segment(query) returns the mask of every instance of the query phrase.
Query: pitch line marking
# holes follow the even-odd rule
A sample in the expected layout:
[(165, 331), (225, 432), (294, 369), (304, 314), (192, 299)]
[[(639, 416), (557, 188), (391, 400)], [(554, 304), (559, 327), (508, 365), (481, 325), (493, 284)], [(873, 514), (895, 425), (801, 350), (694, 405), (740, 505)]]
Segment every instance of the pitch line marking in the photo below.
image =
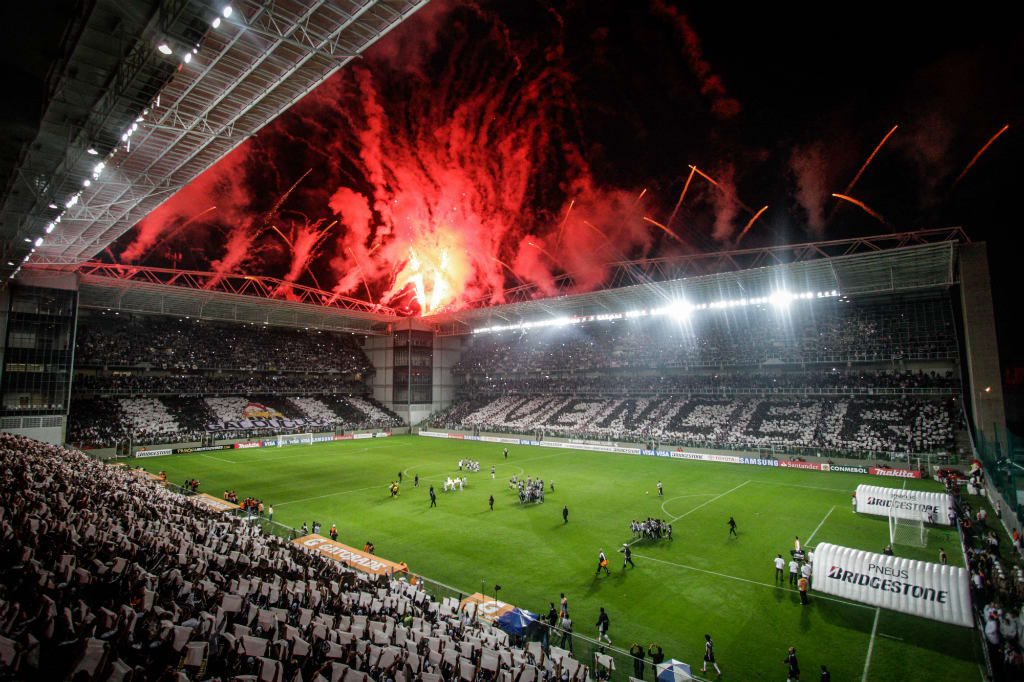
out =
[(237, 464), (238, 462), (217, 457), (209, 455), (202, 453), (201, 456), (207, 458), (218, 461), (223, 462), (230, 464)]
[(276, 503), (276, 506), (282, 506), (294, 503), (307, 501), (357, 492), (380, 488), (385, 486), (376, 485), (357, 489), (352, 489), (311, 497), (285, 501), (287, 502)]
[(660, 507), (663, 513), (667, 515), (670, 515), (668, 511), (665, 509), (665, 505), (673, 501), (680, 499), (695, 497), (706, 496), (711, 496), (716, 494), (714, 493), (700, 493), (698, 494), (691, 494), (676, 496), (665, 500), (661, 503)]
[(876, 607), (876, 611), (872, 631), (862, 676), (862, 682), (866, 682), (868, 678), (868, 674), (872, 655), (874, 642), (877, 631), (878, 621), (879, 620), (880, 608)]
[(904, 641), (903, 638), (898, 637), (891, 635), (883, 633), (877, 633), (879, 637), (882, 637), (898, 641)]
[(816, 528), (808, 538), (806, 543), (809, 548), (814, 537), (834, 510), (836, 505), (833, 505), (819, 524)]
[[(780, 586), (731, 575), (726, 574), (673, 562), (644, 555), (634, 554), (636, 557), (654, 561), (684, 569), (716, 576), (719, 577), (744, 582), (750, 584), (776, 589), (792, 593), (796, 593), (799, 591)], [(815, 599), (822, 599), (847, 605), (870, 609), (870, 606), (846, 600), (830, 597), (815, 593)]]
[[(751, 482), (751, 480), (747, 480), (731, 489), (715, 496), (711, 499), (691, 509), (683, 514), (670, 519), (666, 522), (669, 524), (673, 523), (698, 510), (711, 503)], [(630, 546), (637, 543), (642, 538), (638, 538), (627, 544)]]

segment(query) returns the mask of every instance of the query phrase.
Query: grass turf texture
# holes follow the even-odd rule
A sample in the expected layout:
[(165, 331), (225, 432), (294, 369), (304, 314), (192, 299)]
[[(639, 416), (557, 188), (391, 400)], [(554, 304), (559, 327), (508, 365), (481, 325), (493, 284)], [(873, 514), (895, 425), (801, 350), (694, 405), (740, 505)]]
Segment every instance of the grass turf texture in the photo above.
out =
[[(226, 488), (275, 506), (275, 520), (294, 527), (317, 520), (323, 524), (322, 536), (336, 522), (342, 542), (360, 548), (371, 539), (381, 557), (408, 563), (411, 571), (471, 593), (500, 583), (502, 600), (542, 614), (565, 591), (576, 632), (594, 637), (599, 606), (609, 612), (613, 645), (627, 650), (633, 642), (661, 644), (666, 654), (701, 668), (704, 632), (714, 637), (718, 662), (728, 679), (784, 679), (786, 647), (796, 646), (805, 679), (816, 679), (822, 662), (840, 680), (979, 680), (980, 644), (975, 631), (811, 593), (811, 605), (801, 608), (796, 590), (775, 586), (772, 559), (780, 552), (787, 559), (796, 534), (806, 546), (826, 542), (880, 552), (888, 542), (888, 519), (852, 513), (851, 492), (861, 483), (902, 487), (904, 481), (844, 473), (828, 473), (567, 450), (513, 446), (506, 461), (499, 444), (405, 436), (385, 439), (170, 456), (128, 461), (152, 472), (165, 470), (171, 483), (197, 477), (202, 491), (220, 498)], [(633, 545), (635, 567), (624, 570), (618, 548), (632, 539), (628, 521), (649, 516), (673, 520), (674, 540), (642, 540)], [(895, 546), (897, 555), (937, 562), (940, 545), (954, 564), (964, 565), (954, 531), (931, 528), (927, 549)], [(521, 505), (507, 484), (513, 473), (555, 482), (544, 503)], [(440, 486), (446, 475), (457, 475), (459, 458), (478, 459), (482, 471), (469, 474), (465, 491), (444, 493)], [(609, 556), (611, 576), (594, 574), (599, 548)], [(400, 497), (391, 500), (385, 486), (403, 472)], [(907, 481), (907, 488), (940, 489), (935, 482)], [(438, 508), (429, 508), (428, 485), (435, 484)], [(728, 516), (736, 518), (739, 537), (728, 536)], [(562, 504), (569, 506), (568, 524), (561, 522)], [(664, 482), (664, 497), (657, 496), (657, 480)], [(487, 508), (490, 494), (495, 496), (494, 512)], [(412, 488), (414, 474), (420, 475), (420, 488)]]

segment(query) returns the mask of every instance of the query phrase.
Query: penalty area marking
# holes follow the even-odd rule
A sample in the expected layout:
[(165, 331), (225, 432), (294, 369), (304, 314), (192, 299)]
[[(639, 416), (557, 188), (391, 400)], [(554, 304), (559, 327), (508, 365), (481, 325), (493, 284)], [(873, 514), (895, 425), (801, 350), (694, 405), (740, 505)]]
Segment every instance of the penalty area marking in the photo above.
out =
[(822, 520), (808, 538), (806, 543), (809, 548), (814, 537), (834, 510), (836, 505), (833, 505)]
[(661, 503), (660, 507), (663, 513), (669, 516), (671, 515), (664, 506), (673, 501), (680, 499), (704, 496), (707, 497), (715, 495), (715, 493), (699, 493), (697, 494), (691, 494), (676, 496), (665, 500)]
[[(779, 590), (792, 593), (796, 593), (799, 591), (780, 586), (731, 575), (726, 574), (673, 562), (644, 555), (634, 553), (634, 556), (641, 558), (688, 570), (746, 583)], [(814, 599), (822, 599), (852, 606), (869, 609), (874, 608), (868, 605), (837, 598), (830, 597), (815, 593)]]

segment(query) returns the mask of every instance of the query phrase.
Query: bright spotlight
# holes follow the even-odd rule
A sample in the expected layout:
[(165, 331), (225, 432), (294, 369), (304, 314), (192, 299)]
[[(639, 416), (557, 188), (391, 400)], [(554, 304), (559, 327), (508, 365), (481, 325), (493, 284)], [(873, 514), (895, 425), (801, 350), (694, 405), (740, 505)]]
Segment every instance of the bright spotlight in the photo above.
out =
[(231, 5), (228, 5), (223, 8), (222, 13), (224, 18), (226, 19), (230, 18), (233, 12), (233, 9)]
[(215, 17), (211, 23), (212, 27), (215, 29), (219, 27), (221, 23), (221, 21), (220, 17)]
[(47, 225), (46, 229), (46, 233), (49, 234), (55, 229), (55, 223), (51, 222)]
[(44, 241), (42, 237), (38, 237), (34, 242), (34, 247), (38, 247), (42, 245)]
[(686, 301), (673, 301), (668, 308), (669, 315), (675, 319), (680, 320), (688, 318), (693, 307)]
[(792, 295), (787, 291), (780, 291), (778, 292), (773, 292), (769, 297), (769, 303), (773, 306), (780, 308), (784, 308), (788, 307), (792, 299)]
[(184, 58), (184, 63), (189, 64), (192, 58), (192, 53), (185, 53)]
[(87, 149), (87, 153), (90, 155), (97, 155), (98, 153), (96, 149), (92, 147), (91, 147)]
[(168, 55), (172, 54), (172, 50), (170, 46), (165, 42), (160, 44), (157, 49), (164, 55)]
[(88, 187), (91, 185), (91, 181), (88, 179), (84, 179), (83, 181), (83, 185), (84, 187)]

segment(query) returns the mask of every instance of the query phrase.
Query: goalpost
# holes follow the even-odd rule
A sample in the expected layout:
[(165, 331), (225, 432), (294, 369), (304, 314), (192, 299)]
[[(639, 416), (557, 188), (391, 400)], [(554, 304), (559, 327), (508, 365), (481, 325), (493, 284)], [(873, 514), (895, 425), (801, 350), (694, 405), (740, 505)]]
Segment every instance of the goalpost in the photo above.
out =
[(900, 501), (913, 502), (918, 498), (908, 490), (906, 493), (896, 492), (893, 497), (892, 504), (889, 509), (889, 520), (890, 544), (894, 545), (898, 544), (923, 548), (927, 547), (928, 529), (925, 523), (927, 512), (914, 507), (920, 505), (900, 505)]
[(307, 444), (312, 444), (313, 440), (313, 433), (303, 433), (301, 434), (293, 434), (279, 435), (275, 438), (277, 447), (282, 447), (286, 445)]

